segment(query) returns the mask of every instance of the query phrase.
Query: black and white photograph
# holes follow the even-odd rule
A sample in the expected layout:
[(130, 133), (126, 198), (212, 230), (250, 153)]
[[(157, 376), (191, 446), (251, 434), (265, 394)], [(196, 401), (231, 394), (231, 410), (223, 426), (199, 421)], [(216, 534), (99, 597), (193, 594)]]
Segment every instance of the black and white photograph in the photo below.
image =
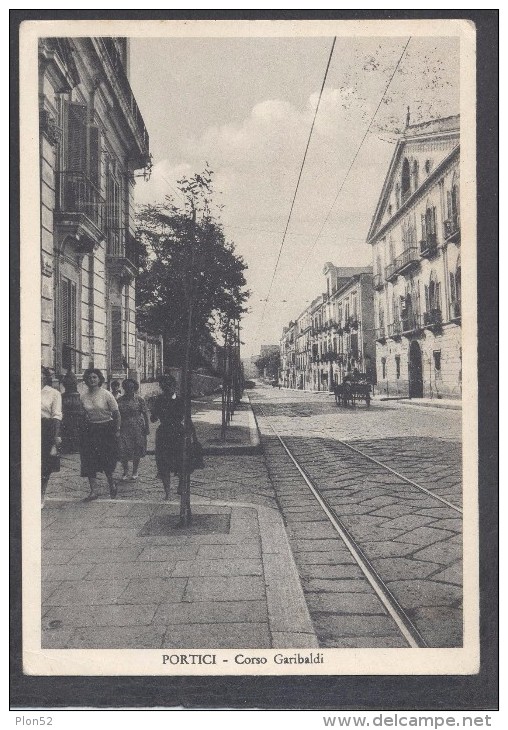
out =
[(402, 21), (29, 21), (21, 25), (21, 280), (29, 294), (21, 303), (22, 358), (23, 662), (27, 675), (389, 675), (475, 674), (479, 668), (476, 274), (475, 30), (470, 22), (447, 19)]

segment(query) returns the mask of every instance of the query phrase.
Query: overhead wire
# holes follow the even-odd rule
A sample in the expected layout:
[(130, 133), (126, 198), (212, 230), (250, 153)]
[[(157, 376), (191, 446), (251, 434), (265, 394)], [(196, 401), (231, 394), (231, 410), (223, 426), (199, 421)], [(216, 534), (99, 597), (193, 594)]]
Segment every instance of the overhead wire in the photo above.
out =
[(405, 54), (412, 37), (410, 35), (401, 53), (393, 72), (390, 77), (379, 102), (371, 118), (368, 126), (342, 181), (332, 204), (315, 239), (303, 264), (295, 277), (295, 282), (299, 279), (311, 255), (321, 236), (322, 232), (341, 193), (348, 178), (350, 172), (370, 131), (371, 127), (385, 97), (387, 92)]
[(317, 103), (306, 146), (290, 208), (289, 214), (273, 271), (261, 318), (258, 327), (258, 331), (264, 319), (267, 304), (269, 299), (280, 260), (295, 203), (310, 143), (323, 92), (327, 77), (337, 37), (334, 36), (326, 67)]

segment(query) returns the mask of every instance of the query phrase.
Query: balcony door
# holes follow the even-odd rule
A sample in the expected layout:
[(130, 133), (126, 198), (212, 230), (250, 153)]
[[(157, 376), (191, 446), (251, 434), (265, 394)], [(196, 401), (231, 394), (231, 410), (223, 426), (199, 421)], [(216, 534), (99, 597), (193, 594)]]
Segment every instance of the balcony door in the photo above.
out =
[(423, 379), (422, 356), (420, 345), (417, 340), (413, 340), (410, 344), (409, 350), (408, 363), (409, 395), (410, 398), (423, 398)]

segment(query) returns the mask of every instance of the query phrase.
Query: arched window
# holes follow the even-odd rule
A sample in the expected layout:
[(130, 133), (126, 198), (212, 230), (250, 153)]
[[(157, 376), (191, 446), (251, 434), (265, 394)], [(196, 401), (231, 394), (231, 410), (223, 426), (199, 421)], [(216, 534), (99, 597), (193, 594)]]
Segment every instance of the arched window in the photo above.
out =
[(455, 271), (449, 273), (450, 285), (450, 319), (455, 319), (461, 317), (461, 259), (459, 254), (456, 266)]
[(400, 207), (401, 203), (401, 193), (400, 184), (401, 183), (397, 182), (395, 188), (395, 192), (396, 206), (397, 210)]
[(430, 244), (436, 244), (436, 207), (432, 205), (432, 203), (429, 199), (426, 204), (426, 213), (421, 215), (422, 233), (422, 240)]
[(403, 162), (402, 169), (401, 184), (402, 204), (408, 198), (411, 192), (411, 182), (410, 167), (409, 162), (406, 157)]
[(413, 190), (417, 189), (419, 185), (419, 168), (418, 161), (414, 159), (413, 164)]

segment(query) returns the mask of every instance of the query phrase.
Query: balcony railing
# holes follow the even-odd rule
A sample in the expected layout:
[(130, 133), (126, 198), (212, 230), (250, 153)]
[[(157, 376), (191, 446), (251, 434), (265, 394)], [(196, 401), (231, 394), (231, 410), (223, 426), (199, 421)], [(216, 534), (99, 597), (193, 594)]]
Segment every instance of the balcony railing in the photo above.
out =
[(386, 279), (390, 281), (406, 271), (411, 269), (418, 265), (420, 260), (418, 249), (416, 246), (412, 246), (412, 247), (405, 249), (402, 254), (397, 257), (393, 262), (386, 267)]
[(448, 219), (444, 221), (444, 237), (447, 241), (455, 238), (456, 239), (460, 237), (460, 214), (455, 214)]
[(61, 172), (59, 178), (59, 191), (60, 211), (63, 213), (77, 213), (85, 215), (99, 230), (103, 230), (104, 214), (104, 201), (95, 185), (91, 181), (83, 172)]
[(133, 265), (137, 270), (139, 267), (139, 250), (137, 242), (135, 238), (127, 228), (108, 228), (107, 235), (107, 255), (116, 259), (125, 259)]
[(407, 314), (402, 313), (400, 323), (401, 321), (401, 330), (402, 334), (412, 333), (423, 329), (423, 317), (419, 313), (411, 312)]
[(383, 289), (384, 285), (384, 281), (382, 275), (380, 274), (375, 274), (372, 279), (373, 287), (375, 290), (379, 290)]
[(384, 341), (386, 338), (387, 333), (386, 332), (386, 328), (384, 325), (377, 328), (376, 329), (376, 339), (380, 341)]
[(402, 324), (400, 319), (388, 324), (388, 336), (393, 338), (397, 337), (401, 337), (400, 336), (402, 332)]
[(101, 40), (106, 50), (115, 71), (115, 75), (126, 101), (129, 107), (136, 126), (142, 138), (146, 153), (148, 153), (149, 147), (149, 136), (145, 126), (144, 121), (137, 104), (124, 68), (122, 61), (115, 44), (112, 38), (103, 37)]
[(449, 318), (450, 316), (450, 320), (456, 320), (461, 318), (461, 302), (459, 301), (452, 301), (449, 306), (450, 313)]
[(425, 257), (429, 257), (435, 255), (437, 252), (437, 238), (436, 233), (428, 233), (426, 237), (420, 241), (420, 254)]
[(440, 308), (433, 308), (428, 311), (424, 312), (424, 325), (427, 327), (438, 327), (442, 325), (442, 313)]

